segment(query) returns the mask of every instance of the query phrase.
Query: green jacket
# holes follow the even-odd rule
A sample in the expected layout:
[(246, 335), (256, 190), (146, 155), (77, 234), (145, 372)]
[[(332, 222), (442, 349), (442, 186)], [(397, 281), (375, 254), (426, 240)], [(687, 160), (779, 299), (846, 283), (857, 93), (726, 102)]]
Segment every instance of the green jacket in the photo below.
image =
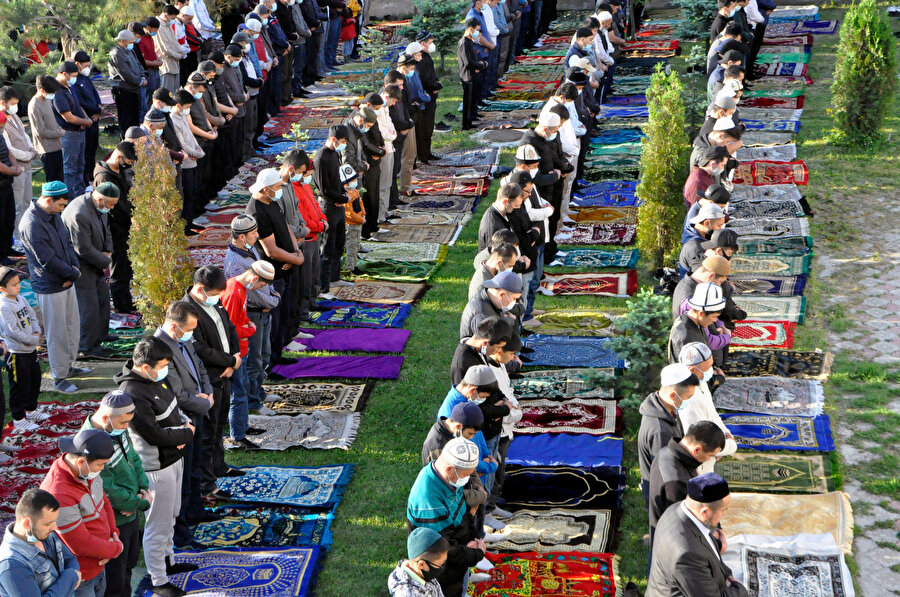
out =
[[(150, 506), (149, 502), (139, 497), (140, 490), (149, 488), (149, 482), (144, 470), (140, 459), (132, 444), (128, 432), (112, 437), (114, 446), (114, 453), (100, 475), (103, 481), (103, 486), (107, 497), (114, 510), (116, 526), (120, 526), (137, 519), (137, 511), (146, 511)], [(94, 427), (89, 416), (83, 424), (82, 429), (90, 429)]]

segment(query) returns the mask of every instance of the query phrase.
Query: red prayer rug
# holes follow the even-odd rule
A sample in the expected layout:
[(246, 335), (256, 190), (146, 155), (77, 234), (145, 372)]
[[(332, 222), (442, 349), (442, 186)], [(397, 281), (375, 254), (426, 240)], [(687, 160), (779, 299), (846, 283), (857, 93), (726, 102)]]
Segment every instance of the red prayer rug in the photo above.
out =
[(804, 105), (805, 96), (802, 95), (797, 97), (760, 97), (742, 98), (740, 103), (742, 107), (762, 108), (783, 109), (801, 109)]
[(519, 401), (523, 413), (522, 418), (515, 426), (514, 431), (519, 434), (556, 433), (574, 433), (596, 435), (612, 434), (621, 435), (623, 428), (623, 411), (613, 400), (571, 398), (563, 402), (551, 400), (539, 400)]
[(189, 247), (216, 246), (226, 247), (231, 241), (232, 237), (230, 228), (207, 228), (197, 235), (187, 237)]
[(562, 596), (573, 597), (614, 597), (617, 593), (618, 576), (616, 559), (613, 554), (581, 552), (523, 552), (505, 555), (488, 553), (486, 557), (495, 565), (489, 572), (490, 580), (474, 584), (473, 597), (487, 596), (508, 597)]
[(192, 261), (197, 268), (208, 266), (213, 266), (221, 268), (224, 266), (225, 255), (227, 251), (227, 247), (221, 246), (213, 246), (211, 247), (190, 247), (189, 252)]
[(741, 163), (735, 171), (733, 184), (748, 184), (756, 186), (782, 184), (806, 185), (808, 183), (809, 173), (807, 166), (803, 161), (777, 162), (759, 160)]
[(794, 334), (797, 323), (784, 321), (762, 321), (744, 320), (737, 322), (736, 328), (732, 334), (732, 340), (730, 346), (735, 347), (781, 349), (791, 349), (794, 345)]
[(575, 294), (618, 297), (631, 296), (637, 289), (637, 275), (636, 270), (629, 270), (624, 272), (572, 274), (563, 274), (556, 276), (548, 275), (544, 277), (539, 289), (542, 294), (550, 296), (556, 295)]
[(473, 180), (475, 181), (436, 180), (432, 183), (424, 184), (410, 184), (409, 190), (416, 195), (429, 195), (433, 194), (446, 195), (478, 196), (487, 194), (488, 189), (488, 185), (485, 185), (483, 179)]

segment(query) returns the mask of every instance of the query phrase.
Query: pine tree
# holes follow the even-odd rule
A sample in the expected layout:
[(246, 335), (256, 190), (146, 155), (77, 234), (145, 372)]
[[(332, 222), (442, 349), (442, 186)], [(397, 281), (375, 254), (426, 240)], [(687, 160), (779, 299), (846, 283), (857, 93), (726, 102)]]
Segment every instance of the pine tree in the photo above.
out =
[(135, 178), (129, 197), (133, 207), (128, 253), (134, 271), (133, 292), (137, 298), (136, 302), (147, 326), (155, 326), (162, 323), (167, 305), (172, 301), (180, 298), (191, 283), (193, 268), (184, 234), (184, 222), (181, 218), (182, 199), (175, 186), (175, 170), (163, 145), (155, 141), (142, 146), (136, 143), (139, 158), (134, 167)]
[(678, 30), (680, 37), (691, 39), (704, 39), (708, 37), (717, 8), (716, 0), (675, 0), (674, 4), (681, 9)]
[(886, 114), (892, 105), (897, 83), (897, 51), (890, 25), (882, 7), (873, 0), (863, 0), (848, 10), (840, 31), (840, 39), (832, 88), (832, 108), (827, 109), (835, 124), (831, 137), (835, 143), (866, 146), (880, 142), (883, 138), (880, 130)]
[(421, 30), (427, 30), (432, 34), (440, 59), (440, 73), (445, 74), (445, 59), (447, 55), (455, 55), (457, 43), (462, 35), (462, 19), (471, 4), (470, 0), (412, 0), (417, 12), (411, 20), (410, 27), (404, 31), (413, 36)]
[(676, 253), (680, 245), (680, 238), (684, 215), (682, 191), (686, 179), (689, 150), (689, 142), (685, 129), (685, 109), (682, 82), (676, 72), (666, 75), (659, 64), (651, 77), (651, 83), (646, 94), (649, 113), (648, 123), (643, 128), (642, 152), (640, 166), (640, 180), (636, 192), (643, 202), (639, 210), (637, 237), (638, 247), (650, 270), (663, 266), (666, 257)]

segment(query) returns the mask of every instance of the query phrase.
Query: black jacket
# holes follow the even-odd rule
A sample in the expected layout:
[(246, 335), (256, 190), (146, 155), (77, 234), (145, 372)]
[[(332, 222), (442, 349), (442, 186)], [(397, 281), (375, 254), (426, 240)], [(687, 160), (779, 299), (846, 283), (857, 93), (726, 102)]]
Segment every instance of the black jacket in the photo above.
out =
[(668, 355), (669, 363), (674, 363), (678, 362), (678, 357), (682, 348), (686, 345), (693, 342), (700, 342), (708, 345), (708, 341), (702, 328), (685, 313), (679, 316), (674, 322), (670, 330), (668, 345)]
[(459, 77), (462, 82), (472, 82), (477, 76), (476, 70), (482, 71), (487, 68), (486, 62), (479, 60), (477, 52), (478, 52), (476, 42), (464, 36), (459, 39), (457, 50)]
[(294, 24), (292, 15), (290, 13), (291, 9), (288, 5), (281, 2), (276, 2), (276, 6), (275, 15), (288, 41), (295, 42), (299, 39), (299, 34)]
[(560, 178), (552, 172), (555, 168), (563, 172), (571, 168), (568, 162), (564, 160), (553, 144), (533, 130), (529, 130), (521, 139), (518, 146), (532, 145), (541, 159), (539, 166), (539, 172), (533, 181), (541, 196), (548, 200), (553, 196), (553, 186)]
[(227, 348), (222, 346), (221, 340), (215, 323), (202, 307), (190, 294), (188, 289), (182, 299), (193, 304), (198, 312), (198, 324), (195, 330), (193, 345), (197, 354), (206, 368), (210, 383), (215, 387), (221, 387), (222, 381), (221, 374), (227, 368), (232, 367), (237, 363), (234, 354), (240, 352), (239, 339), (235, 328), (227, 312), (220, 302), (213, 307), (222, 319), (229, 345)]
[(679, 441), (673, 438), (658, 453), (651, 466), (650, 476), (649, 521), (651, 532), (651, 536), (661, 516), (671, 505), (684, 499), (687, 495), (687, 482), (697, 475), (697, 468), (702, 464), (695, 459)]
[(320, 27), (321, 23), (317, 17), (317, 12), (314, 0), (303, 0), (300, 5), (302, 15), (307, 24), (310, 29)]
[(408, 96), (404, 88), (404, 95), (405, 101), (396, 102), (395, 105), (389, 108), (389, 115), (397, 133), (397, 137), (394, 142), (395, 146), (401, 146), (407, 135), (406, 131), (415, 125), (411, 118), (408, 106), (409, 105)]
[(451, 363), (451, 375), (450, 379), (452, 387), (458, 385), (463, 379), (466, 373), (470, 367), (474, 366), (487, 364), (487, 359), (475, 348), (461, 341), (456, 347)]
[(348, 117), (341, 123), (347, 127), (348, 133), (346, 147), (340, 155), (344, 164), (349, 164), (361, 176), (369, 167), (366, 158), (364, 147), (364, 141), (365, 135), (359, 130), (354, 122), (352, 117)]
[(454, 438), (446, 426), (447, 417), (440, 417), (429, 431), (423, 444), (421, 455), (423, 466), (437, 459), (440, 455), (445, 445)]
[(489, 317), (495, 316), (507, 318), (514, 328), (518, 329), (520, 312), (517, 316), (515, 305), (512, 311), (504, 313), (491, 301), (486, 289), (482, 288), (466, 305), (462, 314), (459, 333), (461, 339), (472, 337), (481, 321)]
[(481, 251), (491, 246), (491, 238), (495, 232), (503, 229), (512, 230), (513, 228), (511, 222), (505, 217), (492, 205), (487, 208), (482, 217), (478, 231), (478, 250)]
[(323, 145), (316, 153), (314, 159), (315, 170), (313, 174), (317, 189), (326, 202), (335, 205), (343, 205), (348, 199), (340, 179), (341, 155), (336, 151)]
[(529, 217), (523, 201), (523, 205), (516, 209), (510, 214), (509, 219), (512, 229), (516, 234), (518, 238), (521, 253), (530, 259), (530, 264), (522, 271), (526, 273), (535, 271), (537, 264), (538, 249), (540, 245), (541, 232), (534, 227)]
[(442, 89), (443, 85), (438, 81), (434, 64), (432, 57), (428, 52), (422, 52), (422, 57), (415, 67), (418, 74), (424, 90), (431, 98), (431, 102), (436, 102), (437, 98), (436, 93)]
[(659, 397), (658, 392), (654, 392), (646, 397), (640, 406), (641, 421), (638, 438), (638, 456), (642, 480), (649, 481), (651, 468), (653, 461), (664, 446), (668, 445), (669, 441), (674, 438), (680, 440), (683, 435), (682, 424), (675, 414), (670, 413)]
[(120, 245), (127, 242), (131, 224), (132, 205), (128, 197), (132, 185), (122, 169), (117, 173), (109, 167), (106, 161), (97, 161), (93, 173), (93, 184), (95, 188), (102, 182), (110, 182), (116, 185), (120, 191), (119, 201), (110, 211), (108, 219), (114, 245)]

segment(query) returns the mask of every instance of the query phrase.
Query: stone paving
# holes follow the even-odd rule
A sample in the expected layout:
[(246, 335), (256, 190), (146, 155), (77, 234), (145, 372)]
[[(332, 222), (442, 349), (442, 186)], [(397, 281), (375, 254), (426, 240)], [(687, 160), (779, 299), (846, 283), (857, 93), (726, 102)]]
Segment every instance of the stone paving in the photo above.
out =
[[(900, 213), (900, 206), (890, 197), (873, 197), (865, 213), (844, 212), (841, 217), (848, 217), (850, 227), (860, 232), (862, 245), (839, 254), (826, 248), (816, 250), (815, 271), (821, 282), (823, 312), (830, 309), (850, 320), (848, 328), (841, 331), (828, 330), (828, 347), (835, 353), (859, 360), (888, 364), (900, 363), (900, 231), (894, 226), (895, 218), (885, 217), (886, 213)], [(877, 597), (900, 594), (900, 502), (886, 500), (884, 496), (870, 494), (863, 489), (861, 480), (844, 476), (844, 490), (850, 495), (857, 531), (854, 541), (854, 557), (858, 567), (859, 597)], [(865, 430), (861, 424), (858, 429), (842, 427), (834, 429), (842, 439), (839, 448), (845, 465), (859, 464), (870, 458), (872, 449), (878, 447), (867, 442), (849, 442), (853, 432)], [(900, 413), (900, 400), (895, 400), (888, 405), (895, 412)]]

